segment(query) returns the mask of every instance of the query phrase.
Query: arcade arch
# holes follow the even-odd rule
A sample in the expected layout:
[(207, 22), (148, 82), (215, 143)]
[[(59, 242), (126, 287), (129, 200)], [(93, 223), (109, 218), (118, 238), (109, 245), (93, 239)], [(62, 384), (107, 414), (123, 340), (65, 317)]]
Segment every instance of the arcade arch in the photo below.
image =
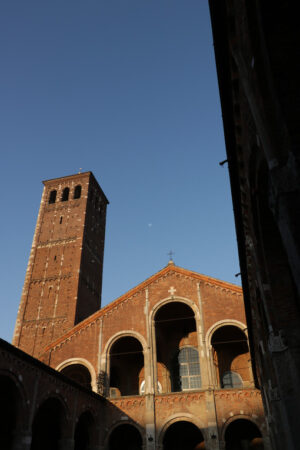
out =
[(110, 396), (114, 397), (118, 396), (135, 395), (140, 395), (140, 386), (144, 378), (144, 353), (142, 344), (137, 338), (129, 335), (122, 335), (113, 341), (110, 347), (108, 356), (109, 358), (109, 378)]
[(95, 433), (95, 422), (93, 417), (90, 411), (84, 411), (80, 416), (78, 420), (75, 428), (74, 441), (74, 450), (89, 450), (92, 446), (96, 444), (95, 439), (96, 438)]
[(175, 300), (162, 302), (156, 309), (153, 314), (156, 357), (156, 370), (157, 384), (160, 383), (162, 387), (162, 392), (176, 392), (186, 390), (201, 388), (201, 377), (198, 347), (197, 328), (194, 309), (187, 302), (177, 299)]
[(205, 444), (203, 435), (200, 429), (196, 425), (189, 421), (185, 420), (180, 420), (172, 423), (166, 430), (163, 436), (162, 442), (163, 446), (162, 445), (163, 450), (205, 450)]
[(211, 349), (215, 383), (222, 388), (243, 388), (244, 385), (249, 386), (252, 380), (250, 364), (250, 357), (248, 343), (246, 335), (239, 327), (232, 325), (224, 325), (216, 329), (211, 336)]
[(110, 434), (108, 444), (108, 450), (118, 450), (122, 447), (122, 450), (142, 450), (143, 446), (143, 442), (141, 434), (137, 428), (131, 424), (127, 423), (125, 424), (120, 424), (115, 427)]
[(86, 360), (82, 358), (70, 358), (62, 363), (58, 366), (57, 366), (56, 370), (60, 372), (64, 375), (88, 389), (93, 389), (91, 390), (96, 391), (96, 376), (95, 371), (92, 365)]
[(62, 437), (63, 439), (63, 434), (66, 429), (66, 418), (65, 409), (61, 401), (58, 398), (52, 397), (44, 401), (39, 408), (35, 416), (32, 427), (32, 435), (31, 450), (59, 450)]
[(254, 422), (247, 419), (240, 418), (233, 420), (226, 426), (224, 436), (225, 446), (225, 450), (264, 450), (263, 438), (261, 433), (258, 427)]
[(14, 437), (20, 429), (22, 425), (21, 422), (24, 415), (23, 400), (20, 392), (14, 380), (8, 376), (0, 375), (0, 396), (1, 400), (0, 421), (0, 448), (11, 450), (13, 447), (13, 441)]

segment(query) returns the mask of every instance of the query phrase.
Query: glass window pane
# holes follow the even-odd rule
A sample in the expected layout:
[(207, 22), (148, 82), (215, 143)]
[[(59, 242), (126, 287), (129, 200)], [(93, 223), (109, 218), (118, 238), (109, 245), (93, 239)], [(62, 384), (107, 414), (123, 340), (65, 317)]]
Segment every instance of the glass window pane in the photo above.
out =
[(179, 351), (178, 359), (179, 363), (183, 362), (187, 362), (188, 358), (187, 352), (187, 348), (184, 348)]
[(189, 361), (194, 362), (198, 362), (198, 352), (194, 349), (190, 348), (189, 351), (190, 349), (189, 356)]
[(190, 368), (189, 373), (191, 375), (196, 375), (200, 374), (200, 367), (199, 363), (194, 363), (189, 365), (189, 370)]
[(187, 364), (180, 364), (180, 369), (179, 367), (180, 374), (181, 376), (186, 375), (188, 375), (188, 368)]
[(188, 389), (189, 387), (189, 382), (188, 377), (182, 377), (181, 380), (181, 385), (182, 389)]
[(191, 377), (190, 380), (190, 386), (192, 389), (201, 388), (201, 381), (200, 377)]
[(197, 349), (190, 347), (185, 347), (180, 350), (178, 354), (179, 371), (181, 386), (181, 390), (196, 389), (201, 388), (201, 381), (200, 370), (199, 357)]
[(222, 381), (222, 387), (226, 389), (227, 388), (239, 388), (243, 387), (243, 383), (241, 378), (239, 374), (234, 372), (228, 371), (223, 374)]

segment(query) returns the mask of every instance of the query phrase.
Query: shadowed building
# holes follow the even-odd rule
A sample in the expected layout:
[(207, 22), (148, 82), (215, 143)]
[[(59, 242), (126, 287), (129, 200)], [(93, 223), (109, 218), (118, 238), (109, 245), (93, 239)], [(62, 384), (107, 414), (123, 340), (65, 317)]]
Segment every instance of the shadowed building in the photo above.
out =
[(300, 55), (298, 14), (295, 2), (287, 1), (210, 0), (211, 16), (227, 153), (237, 233), (247, 320), (256, 384), (261, 387), (273, 445), (277, 449), (300, 449), (299, 423), (300, 405), (300, 237), (300, 188), (299, 155), (300, 140), (299, 125), (300, 109), (299, 86), (300, 69), (299, 60)]

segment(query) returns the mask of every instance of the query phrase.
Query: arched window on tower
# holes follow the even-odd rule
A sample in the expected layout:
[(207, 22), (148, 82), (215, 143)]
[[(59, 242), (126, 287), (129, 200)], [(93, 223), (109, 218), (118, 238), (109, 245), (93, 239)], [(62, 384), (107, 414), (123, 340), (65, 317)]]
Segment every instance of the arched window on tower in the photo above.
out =
[(55, 203), (56, 200), (57, 192), (56, 190), (52, 190), (50, 193), (49, 200), (49, 204)]
[(64, 188), (61, 199), (62, 203), (64, 201), (68, 201), (69, 197), (69, 188), (67, 187), (65, 188)]
[(74, 197), (72, 198), (76, 199), (79, 199), (81, 196), (81, 185), (77, 185), (74, 190)]

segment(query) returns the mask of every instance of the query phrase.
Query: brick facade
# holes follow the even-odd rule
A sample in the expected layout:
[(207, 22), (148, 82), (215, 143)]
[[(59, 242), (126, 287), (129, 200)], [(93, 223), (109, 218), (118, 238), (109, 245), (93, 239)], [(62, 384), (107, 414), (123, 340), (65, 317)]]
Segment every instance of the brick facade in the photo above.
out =
[[(16, 327), (15, 345), (39, 357), (41, 370), (50, 365), (53, 374), (60, 372), (59, 377), (82, 385), (91, 390), (92, 402), (99, 397), (99, 405), (79, 420), (77, 416), (79, 431), (74, 433), (74, 421), (63, 442), (61, 432), (58, 447), (68, 450), (123, 449), (167, 450), (180, 449), (235, 450), (245, 443), (255, 449), (270, 449), (260, 394), (254, 385), (243, 301), (242, 289), (238, 286), (178, 267), (172, 261), (164, 268), (119, 298), (101, 309), (98, 295), (101, 284), (106, 199), (90, 172), (45, 182), (45, 186)], [(41, 434), (36, 430), (45, 428), (45, 412), (42, 407), (31, 410), (31, 447), (10, 447), (36, 450)], [(63, 408), (52, 399), (47, 408), (61, 416)], [(91, 197), (91, 189), (102, 199), (103, 209), (95, 209), (95, 194)], [(81, 185), (81, 198), (73, 199), (74, 186)], [(56, 295), (45, 297), (44, 292), (49, 288), (51, 282)], [(70, 187), (69, 200), (62, 201), (63, 189)], [(65, 403), (73, 412), (74, 400), (66, 396)], [(55, 203), (48, 202), (54, 190), (57, 191)], [(93, 423), (101, 423), (95, 438)], [(47, 376), (43, 383), (43, 390), (48, 390)], [(54, 427), (59, 425), (50, 414)]]

